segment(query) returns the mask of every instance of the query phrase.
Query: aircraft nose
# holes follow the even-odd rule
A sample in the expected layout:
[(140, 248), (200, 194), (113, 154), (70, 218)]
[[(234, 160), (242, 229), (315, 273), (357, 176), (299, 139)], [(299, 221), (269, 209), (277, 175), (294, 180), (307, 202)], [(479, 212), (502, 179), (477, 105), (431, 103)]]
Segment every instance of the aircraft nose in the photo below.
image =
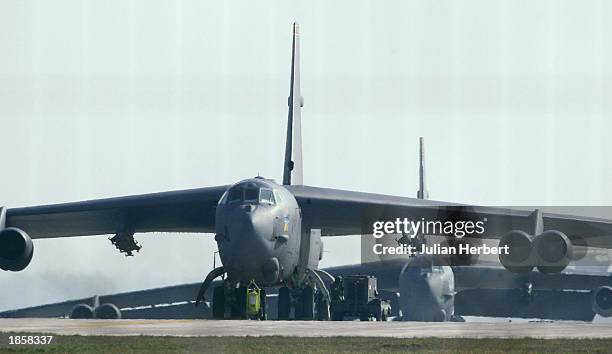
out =
[(270, 215), (256, 205), (245, 204), (237, 207), (227, 213), (221, 235), (217, 239), (222, 259), (224, 264), (234, 268), (240, 274), (255, 278), (261, 273), (261, 269), (264, 268), (273, 256), (272, 229), (272, 221)]
[[(242, 205), (233, 212), (226, 225), (228, 230), (228, 235), (226, 235), (230, 242), (242, 249), (252, 251), (259, 250), (266, 245), (264, 241), (271, 238), (272, 232), (271, 223), (265, 211), (259, 209), (257, 205), (250, 205)], [(249, 247), (257, 248), (249, 250)]]
[(400, 305), (405, 320), (415, 321), (436, 321), (441, 320), (442, 309), (438, 301), (436, 295), (441, 284), (438, 278), (433, 276), (431, 272), (423, 271), (418, 268), (414, 268), (407, 266), (401, 271), (399, 280), (400, 292)]

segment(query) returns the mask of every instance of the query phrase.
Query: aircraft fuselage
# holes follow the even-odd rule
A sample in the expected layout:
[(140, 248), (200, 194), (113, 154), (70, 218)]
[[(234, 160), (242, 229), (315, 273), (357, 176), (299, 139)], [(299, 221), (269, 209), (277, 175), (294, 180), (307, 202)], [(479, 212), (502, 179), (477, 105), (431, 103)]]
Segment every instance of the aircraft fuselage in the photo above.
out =
[(220, 256), (228, 275), (228, 279), (233, 282), (249, 282), (253, 280), (259, 284), (274, 285), (287, 280), (294, 272), (299, 263), (301, 234), (301, 215), (297, 201), (288, 190), (272, 181), (261, 178), (254, 178), (239, 182), (228, 189), (219, 202), (216, 212), (216, 238)]

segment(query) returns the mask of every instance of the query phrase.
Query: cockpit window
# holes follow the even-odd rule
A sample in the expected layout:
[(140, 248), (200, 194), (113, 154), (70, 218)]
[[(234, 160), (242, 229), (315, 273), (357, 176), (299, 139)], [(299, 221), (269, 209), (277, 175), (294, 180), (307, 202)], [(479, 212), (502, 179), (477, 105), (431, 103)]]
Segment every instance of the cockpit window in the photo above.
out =
[(271, 189), (259, 184), (251, 182), (238, 184), (228, 190), (225, 196), (221, 198), (220, 203), (227, 203), (229, 204), (246, 202), (247, 203), (275, 205), (277, 198), (275, 198), (276, 193)]
[(244, 190), (244, 201), (247, 202), (258, 202), (259, 194), (259, 188), (256, 186), (247, 186)]
[(280, 194), (277, 190), (273, 190), (273, 196), (275, 200), (276, 201), (280, 203), (282, 203), (282, 198)]
[(227, 202), (230, 203), (238, 203), (242, 201), (243, 195), (243, 189), (238, 187), (237, 188), (233, 188), (229, 190), (227, 198)]
[(270, 189), (262, 188), (260, 191), (260, 203), (273, 205), (275, 202), (272, 190)]

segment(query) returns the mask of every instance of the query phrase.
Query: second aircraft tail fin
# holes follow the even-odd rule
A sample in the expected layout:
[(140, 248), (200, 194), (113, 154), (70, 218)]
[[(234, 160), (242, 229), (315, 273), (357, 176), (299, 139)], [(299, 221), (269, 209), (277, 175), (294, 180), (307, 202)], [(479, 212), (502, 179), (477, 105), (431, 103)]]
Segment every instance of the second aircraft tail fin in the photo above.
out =
[(424, 148), (424, 138), (420, 136), (419, 141), (419, 189), (417, 192), (417, 199), (429, 199), (429, 194), (426, 187), (425, 175)]

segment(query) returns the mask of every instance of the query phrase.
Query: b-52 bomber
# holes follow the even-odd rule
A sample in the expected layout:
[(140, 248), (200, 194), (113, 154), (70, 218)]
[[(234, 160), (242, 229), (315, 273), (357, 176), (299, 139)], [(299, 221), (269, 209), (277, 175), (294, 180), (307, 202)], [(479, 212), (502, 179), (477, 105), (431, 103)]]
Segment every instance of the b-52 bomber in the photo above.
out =
[[(259, 176), (227, 185), (50, 205), (0, 209), (0, 268), (6, 271), (21, 271), (27, 267), (34, 254), (34, 239), (42, 239), (99, 235), (114, 235), (110, 240), (121, 252), (130, 255), (140, 247), (134, 239), (134, 233), (165, 232), (189, 232), (213, 234), (218, 247), (222, 265), (212, 270), (205, 278), (196, 297), (197, 302), (201, 302), (211, 284), (222, 284), (213, 288), (212, 307), (213, 317), (241, 316), (244, 294), (249, 284), (255, 284), (265, 292), (266, 288), (278, 288), (277, 310), (279, 319), (297, 318), (302, 319), (329, 319), (330, 285), (334, 279), (333, 275), (318, 268), (323, 254), (323, 238), (346, 235), (369, 235), (371, 220), (398, 216), (430, 220), (488, 220), (486, 231), (480, 238), (497, 240), (511, 251), (499, 259), (507, 271), (524, 274), (537, 268), (542, 275), (561, 273), (571, 260), (575, 245), (612, 249), (612, 221), (589, 217), (544, 213), (539, 210), (519, 210), (508, 208), (466, 205), (429, 200), (425, 189), (423, 165), (421, 168), (421, 184), (416, 198), (375, 194), (303, 185), (301, 126), (300, 55), (298, 24), (294, 24), (287, 129), (282, 184)], [(439, 289), (433, 293), (452, 298), (454, 290), (447, 269), (431, 267), (429, 272), (405, 272), (408, 277), (407, 291), (424, 290), (419, 292), (422, 296), (432, 293), (433, 279), (441, 279), (438, 284), (446, 284), (447, 293)], [(600, 286), (594, 290), (594, 309), (602, 315), (612, 315), (612, 287)], [(401, 267), (378, 267), (378, 276), (394, 278), (396, 286)], [(451, 310), (431, 316), (414, 318), (445, 320), (452, 314)], [(452, 259), (449, 266), (470, 265), (474, 260)], [(342, 274), (342, 268), (337, 268), (335, 274)]]

